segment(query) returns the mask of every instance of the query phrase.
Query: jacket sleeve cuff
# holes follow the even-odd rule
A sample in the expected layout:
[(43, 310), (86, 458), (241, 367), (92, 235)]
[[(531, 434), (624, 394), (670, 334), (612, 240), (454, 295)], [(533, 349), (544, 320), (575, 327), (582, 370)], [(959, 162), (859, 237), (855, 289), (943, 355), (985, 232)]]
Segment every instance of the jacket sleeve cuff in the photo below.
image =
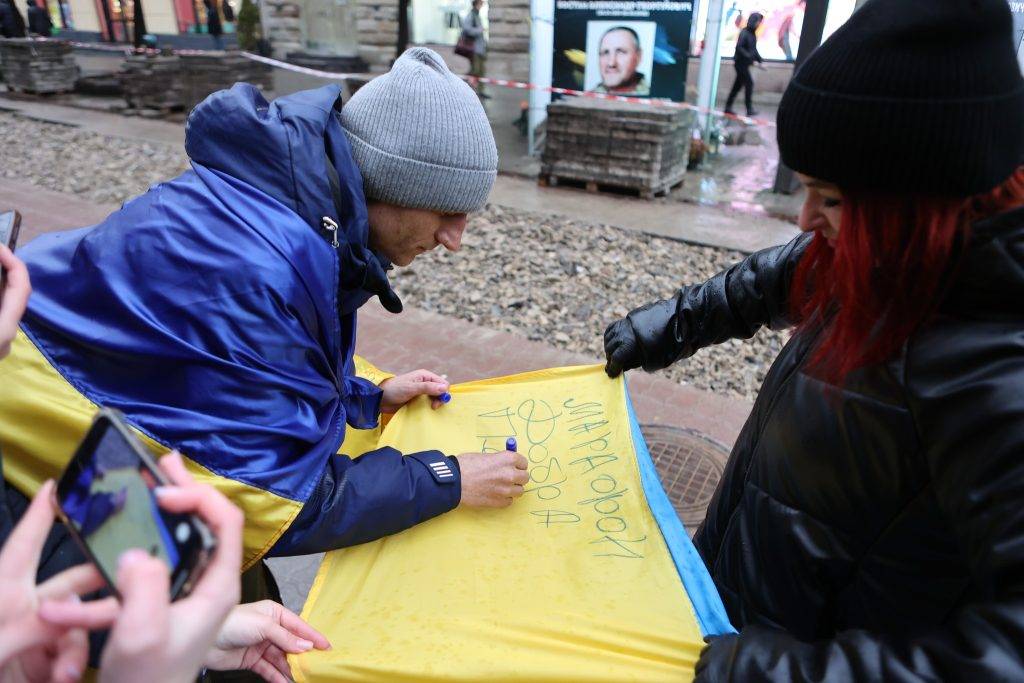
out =
[(344, 404), (347, 424), (356, 429), (372, 429), (377, 427), (379, 418), (383, 393), (381, 389), (367, 379), (355, 376), (345, 376), (344, 381), (347, 389)]

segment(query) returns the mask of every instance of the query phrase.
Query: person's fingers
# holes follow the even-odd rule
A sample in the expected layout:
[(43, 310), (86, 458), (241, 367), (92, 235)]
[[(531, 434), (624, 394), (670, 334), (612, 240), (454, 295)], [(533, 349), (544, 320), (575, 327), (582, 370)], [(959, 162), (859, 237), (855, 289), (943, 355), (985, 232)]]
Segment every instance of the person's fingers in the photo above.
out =
[(414, 395), (421, 395), (438, 396), (448, 391), (449, 386), (445, 382), (428, 381), (424, 381), (413, 386)]
[(516, 469), (521, 470), (527, 470), (529, 466), (529, 462), (527, 458), (523, 455), (519, 453), (513, 452), (513, 464)]
[(518, 498), (524, 494), (524, 486), (519, 484), (514, 484), (511, 488), (511, 496), (514, 498)]
[(48, 600), (41, 603), (38, 612), (39, 618), (50, 624), (67, 627), (76, 627), (90, 630), (107, 629), (116, 621), (121, 609), (120, 605), (114, 597), (86, 602)]
[[(21, 617), (0, 625), (0, 662), (8, 661), (10, 657), (36, 647), (51, 645), (62, 635), (64, 629), (38, 619), (33, 615), (24, 615)], [(4, 673), (0, 668), (0, 674)]]
[(185, 465), (181, 455), (178, 451), (172, 451), (161, 457), (158, 464), (160, 468), (171, 482), (176, 485), (182, 487), (187, 487), (197, 485), (196, 481), (188, 471)]
[(270, 645), (263, 653), (263, 659), (284, 675), (290, 682), (292, 678), (291, 671), (285, 653), (274, 645)]
[(614, 379), (624, 372), (622, 366), (613, 358), (608, 358), (605, 368), (605, 373), (609, 376), (607, 377)]
[(54, 512), (51, 498), (54, 486), (53, 480), (47, 480), (39, 489), (18, 524), (14, 527), (0, 553), (0, 581), (18, 581), (28, 577), (35, 579), (41, 552), (54, 519)]
[(266, 623), (260, 630), (264, 638), (284, 651), (289, 653), (296, 654), (308, 651), (314, 648), (314, 643), (307, 639), (301, 637), (279, 624), (271, 623)]
[(447, 388), (449, 384), (445, 377), (424, 369), (421, 369), (412, 374), (420, 381), (439, 384), (443, 385)]
[[(276, 663), (272, 663), (265, 658), (257, 659), (251, 666), (250, 670), (268, 683), (291, 683), (291, 677), (290, 670), (284, 673)], [(287, 665), (285, 661), (286, 670)]]
[(156, 651), (166, 646), (170, 628), (169, 573), (167, 567), (161, 560), (151, 557), (141, 550), (133, 549), (125, 552), (119, 559), (117, 579), (117, 586), (122, 598), (121, 612), (111, 631), (107, 647), (114, 647), (116, 652), (130, 652), (139, 654)]
[(325, 636), (306, 622), (299, 616), (285, 607), (281, 607), (280, 624), (294, 634), (308, 641), (312, 642), (317, 649), (326, 650), (331, 649), (331, 644)]
[(0, 265), (6, 272), (6, 284), (0, 295), (0, 334), (13, 338), (19, 322), (25, 310), (31, 291), (31, 287), (28, 270), (24, 263), (14, 255), (6, 245), (0, 245)]
[(75, 683), (80, 680), (87, 665), (89, 644), (86, 630), (75, 628), (69, 630), (61, 636), (57, 643), (57, 655), (54, 659), (51, 668), (51, 680), (55, 683)]
[(107, 584), (94, 564), (88, 563), (70, 568), (52, 577), (37, 587), (37, 594), (41, 600), (53, 600), (62, 598), (71, 594), (82, 595), (98, 590)]
[(530, 478), (529, 472), (526, 470), (516, 469), (513, 475), (512, 479), (513, 483), (523, 486), (529, 482)]
[(187, 487), (159, 487), (155, 490), (161, 507), (171, 512), (196, 514), (210, 527), (217, 539), (217, 547), (211, 560), (191, 595), (211, 600), (215, 604), (237, 604), (240, 594), (239, 576), (242, 556), (242, 528), (245, 520), (241, 510), (211, 486), (202, 484), (193, 484)]

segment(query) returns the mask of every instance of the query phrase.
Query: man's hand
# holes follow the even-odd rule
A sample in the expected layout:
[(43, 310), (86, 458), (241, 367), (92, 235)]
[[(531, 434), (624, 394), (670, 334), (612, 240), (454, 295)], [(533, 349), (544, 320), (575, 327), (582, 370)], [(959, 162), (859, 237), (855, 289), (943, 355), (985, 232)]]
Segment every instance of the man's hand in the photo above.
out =
[(239, 605), (234, 608), (221, 628), (213, 647), (206, 657), (205, 667), (215, 670), (249, 670), (271, 683), (286, 683), (292, 679), (285, 654), (298, 654), (315, 648), (325, 650), (330, 648), (330, 644), (326, 638), (291, 611), (270, 599), (258, 602)]
[(0, 359), (7, 356), (18, 329), (18, 325), (25, 310), (31, 290), (28, 270), (24, 263), (14, 255), (6, 245), (0, 245), (0, 265), (6, 272), (6, 284), (0, 295)]
[(623, 318), (608, 326), (604, 334), (604, 343), (607, 362), (605, 368), (606, 374), (613, 379), (625, 371), (643, 366), (643, 360), (641, 349), (631, 322), (628, 318)]
[(512, 504), (513, 500), (524, 493), (524, 486), (529, 480), (527, 459), (521, 454), (509, 450), (499, 453), (466, 453), (456, 456), (461, 473), (461, 495), (460, 506), (477, 507), (504, 508)]
[[(420, 395), (428, 395), (434, 397), (438, 397), (449, 390), (450, 385), (446, 379), (432, 372), (423, 369), (397, 376), (386, 380), (379, 385), (383, 393), (381, 408), (381, 413), (394, 413), (410, 401)], [(438, 398), (433, 398), (431, 403), (433, 410), (438, 408), (444, 403)]]

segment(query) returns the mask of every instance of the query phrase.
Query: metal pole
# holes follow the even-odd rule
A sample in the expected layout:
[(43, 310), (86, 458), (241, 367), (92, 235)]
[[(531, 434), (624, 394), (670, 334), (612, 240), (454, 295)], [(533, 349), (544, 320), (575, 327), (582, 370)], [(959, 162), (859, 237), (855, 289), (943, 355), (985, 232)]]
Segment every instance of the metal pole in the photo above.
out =
[(398, 30), (395, 59), (397, 59), (404, 53), (408, 46), (410, 39), (409, 14), (409, 0), (398, 0), (398, 8), (397, 12), (398, 26)]
[(714, 109), (716, 101), (721, 59), (720, 55), (724, 0), (710, 0), (708, 11), (703, 52), (702, 50), (698, 80), (698, 96), (697, 105), (708, 112), (705, 116), (700, 119), (703, 123), (702, 128), (706, 135), (713, 127), (713, 116), (710, 111)]
[[(531, 0), (530, 82), (546, 88), (552, 84), (554, 21), (554, 0)], [(530, 91), (528, 117), (528, 148), (530, 156), (536, 156), (539, 152), (535, 129), (546, 120), (546, 109), (551, 100), (551, 92), (534, 89)]]
[[(793, 68), (795, 74), (800, 66), (821, 43), (828, 12), (829, 0), (807, 0), (798, 51)], [(793, 171), (784, 165), (780, 159), (773, 188), (773, 193), (792, 194), (800, 186)]]

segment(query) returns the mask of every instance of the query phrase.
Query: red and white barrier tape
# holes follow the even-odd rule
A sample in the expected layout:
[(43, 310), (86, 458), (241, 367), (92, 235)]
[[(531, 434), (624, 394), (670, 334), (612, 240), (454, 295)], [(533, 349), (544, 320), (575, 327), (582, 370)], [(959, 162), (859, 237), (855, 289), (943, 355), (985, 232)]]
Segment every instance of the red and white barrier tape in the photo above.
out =
[[(645, 106), (692, 110), (700, 114), (711, 114), (751, 125), (775, 127), (774, 121), (730, 114), (722, 111), (700, 107), (689, 103), (660, 99), (653, 99), (577, 90), (548, 86), (513, 80), (463, 75), (462, 78), (474, 86), (479, 83), (514, 89), (535, 90), (555, 94), (628, 103)], [(352, 78), (366, 78), (368, 74), (330, 72), (297, 65), (248, 52), (242, 51), (241, 54), (247, 58), (273, 67), (316, 77), (334, 80), (346, 80)], [(148, 48), (135, 48), (131, 46), (115, 46), (107, 44), (67, 41), (74, 47), (131, 54), (160, 54), (165, 51)], [(215, 51), (187, 49), (172, 49), (172, 54), (187, 55), (211, 54)], [(39, 40), (54, 40), (43, 38)]]

